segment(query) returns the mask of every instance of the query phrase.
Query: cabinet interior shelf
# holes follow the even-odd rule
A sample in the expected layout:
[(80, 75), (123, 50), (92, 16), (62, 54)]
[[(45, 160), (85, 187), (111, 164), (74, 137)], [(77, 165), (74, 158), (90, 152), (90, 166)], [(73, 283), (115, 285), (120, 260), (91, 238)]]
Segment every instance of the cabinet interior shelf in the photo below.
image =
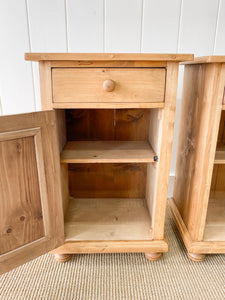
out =
[(64, 163), (152, 163), (158, 159), (150, 144), (146, 141), (69, 141), (65, 146), (61, 154), (61, 162)]
[(225, 241), (225, 191), (219, 191), (215, 192), (211, 192), (210, 195), (208, 206), (208, 211), (206, 221), (204, 237), (204, 241)]
[(215, 159), (214, 163), (217, 164), (225, 164), (225, 147), (223, 147), (219, 148), (216, 152)]
[(121, 198), (72, 198), (71, 196), (65, 219), (65, 242), (74, 241), (106, 241), (115, 240), (119, 241), (126, 240), (152, 240), (153, 238), (151, 223), (152, 224), (150, 216), (147, 207), (145, 199)]

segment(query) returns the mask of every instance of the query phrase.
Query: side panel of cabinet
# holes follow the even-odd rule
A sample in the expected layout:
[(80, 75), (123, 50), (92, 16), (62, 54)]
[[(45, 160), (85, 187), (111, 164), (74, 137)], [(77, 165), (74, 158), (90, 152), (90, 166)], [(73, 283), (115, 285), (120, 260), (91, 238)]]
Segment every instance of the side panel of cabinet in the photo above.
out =
[(151, 120), (150, 127), (156, 129), (149, 134), (149, 140), (154, 150), (159, 154), (159, 160), (154, 168), (151, 164), (151, 166), (148, 166), (147, 183), (147, 202), (153, 222), (153, 229), (154, 239), (159, 240), (164, 238), (164, 227), (167, 197), (169, 178), (169, 174), (171, 157), (174, 125), (176, 103), (177, 85), (179, 65), (175, 62), (167, 63), (166, 86), (165, 102), (164, 111), (158, 110), (151, 115), (152, 119)]
[(28, 114), (0, 117), (0, 229), (0, 273), (6, 272), (13, 268), (53, 249), (63, 243), (64, 229), (60, 181), (60, 169), (58, 143), (56, 129), (55, 112), (41, 112)]
[(213, 167), (222, 105), (222, 100), (224, 88), (224, 74), (222, 64), (197, 64), (195, 65), (189, 65), (185, 66), (183, 94), (181, 120), (178, 149), (178, 153), (174, 191), (174, 201), (186, 227), (191, 237), (195, 241), (201, 241), (203, 237), (210, 190)]

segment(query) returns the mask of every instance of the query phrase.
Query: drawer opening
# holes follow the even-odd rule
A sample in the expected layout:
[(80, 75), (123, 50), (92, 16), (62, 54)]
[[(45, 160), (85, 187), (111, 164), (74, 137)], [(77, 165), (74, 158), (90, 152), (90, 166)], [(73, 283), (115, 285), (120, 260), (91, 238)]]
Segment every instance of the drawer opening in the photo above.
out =
[[(161, 142), (160, 138), (162, 129), (163, 109), (71, 109), (58, 111), (58, 123), (61, 154), (61, 167), (65, 222), (65, 241), (92, 240), (152, 240), (154, 227), (155, 192)], [(64, 131), (64, 138), (60, 137)]]

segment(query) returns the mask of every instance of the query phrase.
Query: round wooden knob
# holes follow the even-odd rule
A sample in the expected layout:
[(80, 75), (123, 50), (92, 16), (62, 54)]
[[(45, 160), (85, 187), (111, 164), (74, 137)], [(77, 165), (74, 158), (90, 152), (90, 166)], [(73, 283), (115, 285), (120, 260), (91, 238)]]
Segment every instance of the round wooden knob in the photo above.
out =
[(103, 88), (106, 92), (110, 92), (114, 90), (115, 86), (115, 82), (112, 80), (105, 80), (103, 83)]

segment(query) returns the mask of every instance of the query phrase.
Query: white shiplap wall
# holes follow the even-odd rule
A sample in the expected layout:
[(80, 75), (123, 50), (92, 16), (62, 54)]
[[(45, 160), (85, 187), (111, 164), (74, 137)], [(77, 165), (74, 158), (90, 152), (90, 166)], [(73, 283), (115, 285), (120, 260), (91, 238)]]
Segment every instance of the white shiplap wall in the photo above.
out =
[[(12, 114), (40, 110), (39, 76), (37, 63), (24, 62), (24, 52), (112, 52), (193, 53), (197, 55), (225, 55), (225, 0), (96, 0), (0, 0), (0, 114)], [(183, 70), (182, 67), (179, 75), (178, 100), (176, 118), (171, 174), (175, 172), (176, 149), (178, 133)]]

